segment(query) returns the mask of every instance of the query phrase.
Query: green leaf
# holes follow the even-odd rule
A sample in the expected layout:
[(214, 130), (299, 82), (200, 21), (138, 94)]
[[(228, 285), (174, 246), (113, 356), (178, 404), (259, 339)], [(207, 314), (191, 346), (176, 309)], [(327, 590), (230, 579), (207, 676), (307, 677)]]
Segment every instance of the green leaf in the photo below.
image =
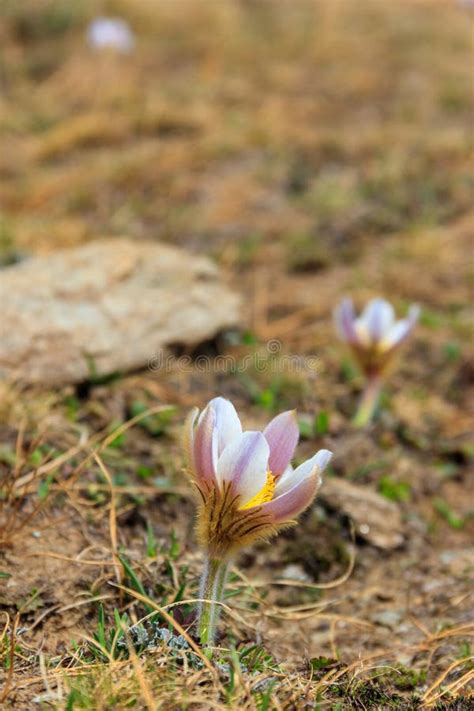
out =
[(36, 448), (29, 456), (29, 460), (32, 466), (38, 467), (41, 463), (44, 457), (43, 453), (40, 448)]
[[(126, 432), (121, 432), (123, 433), (120, 433), (109, 442), (108, 447), (113, 449), (122, 447), (126, 440)], [(118, 429), (118, 427), (115, 428)]]
[(461, 348), (459, 344), (455, 342), (448, 342), (443, 345), (443, 352), (445, 356), (448, 361), (453, 362), (457, 361), (461, 355)]
[(77, 417), (80, 407), (80, 402), (78, 398), (72, 395), (65, 396), (64, 403), (66, 407), (66, 413), (69, 420), (76, 421)]
[(350, 360), (346, 359), (341, 363), (341, 373), (343, 380), (349, 383), (353, 381), (357, 374), (357, 370)]
[(445, 519), (449, 526), (455, 529), (459, 530), (463, 528), (465, 524), (465, 520), (451, 509), (447, 502), (441, 498), (438, 497), (433, 500), (433, 506), (438, 513)]
[(313, 435), (313, 428), (310, 422), (303, 419), (299, 419), (298, 424), (300, 435), (302, 439), (311, 439)]
[(149, 521), (147, 521), (147, 528), (146, 532), (147, 538), (147, 556), (151, 558), (155, 558), (157, 554), (157, 544), (153, 529)]
[(258, 340), (255, 334), (250, 331), (247, 331), (242, 334), (241, 341), (243, 345), (254, 345), (258, 343)]
[(75, 702), (80, 700), (81, 699), (81, 695), (76, 689), (72, 689), (67, 698), (65, 707), (65, 711), (74, 711), (74, 708)]
[(327, 433), (329, 429), (329, 421), (330, 423), (329, 414), (327, 411), (321, 410), (317, 415), (315, 419), (314, 426), (315, 433), (318, 435), (323, 435)]
[(265, 409), (272, 410), (275, 404), (275, 393), (270, 389), (268, 388), (263, 390), (257, 395), (256, 399), (256, 403)]
[(405, 482), (399, 482), (388, 476), (385, 476), (380, 479), (378, 484), (379, 492), (386, 498), (393, 501), (402, 502), (410, 501), (411, 496), (411, 488), (409, 484)]
[(54, 479), (54, 475), (49, 475), (47, 478), (40, 481), (38, 487), (38, 496), (40, 500), (45, 500), (50, 492), (50, 486)]
[(429, 310), (425, 307), (420, 315), (420, 324), (429, 328), (435, 329), (440, 327), (442, 325), (443, 321), (441, 314), (431, 310)]
[(180, 543), (175, 531), (172, 528), (170, 536), (171, 540), (170, 545), (168, 551), (168, 556), (172, 561), (176, 560), (179, 555), (180, 551)]
[(105, 629), (105, 616), (103, 604), (102, 603), (99, 605), (98, 620), (97, 633), (95, 634), (95, 638), (103, 649), (107, 649)]
[(149, 478), (153, 475), (153, 470), (149, 467), (143, 465), (139, 465), (137, 468), (136, 473), (139, 478), (143, 480), (147, 480)]
[[(127, 577), (129, 579), (131, 588), (142, 594), (145, 597), (149, 597), (148, 596), (143, 585), (137, 576), (130, 564), (124, 556), (119, 556), (119, 559), (123, 567)], [(148, 612), (153, 612), (155, 611), (153, 607), (145, 603), (144, 605)]]
[(337, 660), (335, 659), (323, 656), (318, 657), (310, 658), (309, 663), (313, 671), (318, 671), (334, 665), (337, 664)]

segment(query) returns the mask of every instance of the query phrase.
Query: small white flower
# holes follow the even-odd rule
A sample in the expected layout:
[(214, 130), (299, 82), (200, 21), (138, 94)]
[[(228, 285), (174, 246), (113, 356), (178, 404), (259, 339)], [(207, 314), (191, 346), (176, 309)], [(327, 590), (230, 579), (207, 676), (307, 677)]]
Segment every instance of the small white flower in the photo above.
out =
[(372, 370), (383, 369), (390, 359), (390, 357), (409, 336), (413, 330), (419, 317), (420, 309), (417, 305), (410, 306), (407, 317), (397, 321), (393, 307), (390, 303), (383, 299), (377, 298), (370, 301), (360, 315), (356, 316), (351, 298), (345, 298), (336, 309), (334, 314), (336, 328), (340, 337), (351, 346), (364, 370)]
[(129, 53), (134, 49), (135, 43), (134, 35), (128, 23), (124, 19), (109, 17), (98, 17), (90, 23), (87, 32), (87, 38), (89, 45), (95, 49), (103, 49), (110, 48), (118, 51), (122, 53)]
[(392, 305), (384, 299), (378, 298), (374, 299), (367, 304), (361, 314), (357, 318), (351, 298), (345, 298), (334, 311), (335, 325), (340, 338), (348, 344), (367, 380), (367, 384), (357, 413), (353, 421), (356, 426), (364, 426), (371, 421), (377, 405), (382, 382), (393, 365), (397, 353), (404, 342), (411, 334), (419, 318), (420, 308), (416, 305), (410, 306), (407, 317), (397, 321)]

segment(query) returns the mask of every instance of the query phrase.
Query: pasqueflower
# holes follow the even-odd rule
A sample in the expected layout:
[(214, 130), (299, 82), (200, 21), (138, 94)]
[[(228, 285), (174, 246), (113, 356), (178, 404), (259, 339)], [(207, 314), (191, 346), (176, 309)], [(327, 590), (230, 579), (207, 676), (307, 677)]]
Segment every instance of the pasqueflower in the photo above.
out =
[[(197, 535), (201, 546), (206, 550), (208, 559), (201, 587), (201, 598), (213, 601), (221, 600), (229, 560), (238, 549), (256, 540), (269, 538), (281, 528), (294, 523), (294, 518), (311, 504), (321, 483), (321, 474), (332, 456), (328, 450), (321, 450), (294, 470), (290, 463), (298, 441), (299, 429), (294, 411), (284, 412), (273, 419), (263, 431), (244, 431), (234, 406), (226, 399), (219, 397), (212, 400), (199, 416), (196, 408), (190, 415), (186, 425), (185, 442), (188, 470), (198, 493)], [(200, 611), (199, 633), (204, 644), (211, 644), (217, 615), (216, 604), (202, 603)]]
[(111, 49), (126, 54), (130, 53), (134, 49), (135, 43), (135, 38), (131, 29), (127, 22), (121, 18), (107, 17), (98, 17), (90, 23), (87, 32), (87, 38), (90, 45), (95, 49)]
[(393, 365), (400, 347), (410, 335), (418, 319), (420, 310), (417, 305), (410, 306), (407, 317), (396, 321), (393, 306), (384, 299), (378, 298), (371, 300), (357, 318), (351, 298), (345, 298), (334, 311), (335, 323), (338, 334), (349, 346), (367, 379), (367, 386), (354, 422), (362, 427), (371, 420), (377, 404), (382, 382)]

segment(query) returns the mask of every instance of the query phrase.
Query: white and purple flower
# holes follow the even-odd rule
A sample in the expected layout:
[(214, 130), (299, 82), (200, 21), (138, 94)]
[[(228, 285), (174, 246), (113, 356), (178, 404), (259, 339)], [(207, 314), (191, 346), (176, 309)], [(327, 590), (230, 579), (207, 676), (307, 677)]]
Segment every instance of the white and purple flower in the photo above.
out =
[(395, 313), (392, 305), (384, 299), (378, 298), (371, 300), (359, 316), (356, 315), (351, 298), (345, 298), (336, 309), (334, 314), (336, 327), (339, 336), (351, 347), (365, 372), (370, 375), (383, 370), (390, 361), (392, 355), (410, 335), (416, 325), (420, 312), (419, 306), (415, 305), (410, 306), (407, 317), (396, 321)]
[(368, 303), (360, 316), (356, 315), (351, 298), (345, 298), (334, 311), (335, 324), (339, 335), (350, 347), (367, 380), (358, 410), (353, 420), (355, 426), (364, 427), (370, 423), (378, 405), (380, 391), (384, 380), (396, 359), (395, 357), (403, 344), (411, 334), (419, 318), (420, 308), (416, 305), (410, 306), (406, 319), (396, 320), (393, 306), (384, 299), (376, 298)]
[(294, 411), (284, 412), (273, 419), (263, 431), (244, 431), (233, 404), (220, 396), (211, 401), (199, 416), (197, 408), (189, 415), (186, 427), (185, 442), (189, 471), (200, 495), (198, 518), (198, 535), (201, 543), (208, 551), (211, 557), (226, 558), (235, 550), (259, 538), (267, 538), (275, 533), (280, 526), (291, 524), (293, 519), (311, 504), (321, 483), (321, 474), (333, 454), (327, 450), (322, 450), (296, 468), (292, 468), (291, 463), (299, 438), (299, 429)]
[(126, 21), (120, 18), (110, 17), (98, 17), (90, 23), (87, 32), (87, 38), (89, 45), (95, 49), (112, 49), (124, 54), (127, 54), (133, 51), (135, 44), (135, 37), (130, 27)]

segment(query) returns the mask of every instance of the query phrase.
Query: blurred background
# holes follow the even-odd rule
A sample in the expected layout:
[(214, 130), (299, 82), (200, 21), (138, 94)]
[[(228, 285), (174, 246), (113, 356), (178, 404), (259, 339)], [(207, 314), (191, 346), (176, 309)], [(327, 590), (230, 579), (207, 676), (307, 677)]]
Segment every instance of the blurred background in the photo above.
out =
[(289, 352), (323, 353), (329, 372), (338, 367), (341, 351), (335, 344), (330, 314), (342, 294), (352, 293), (358, 306), (374, 294), (389, 297), (401, 314), (412, 301), (421, 303), (428, 341), (420, 346), (425, 360), (412, 363), (415, 376), (432, 389), (431, 373), (460, 358), (469, 341), (472, 211), (472, 178), (470, 156), (472, 105), (472, 6), (468, 1), (442, 0), (327, 0), (290, 2), (191, 0), (115, 0), (100, 2), (89, 0), (3, 0), (1, 20), (0, 262), (5, 266), (31, 256), (114, 236), (165, 242), (209, 257), (222, 267), (232, 287), (244, 296), (243, 325), (254, 341), (281, 338)]
[[(353, 265), (370, 257), (371, 248), (380, 248), (386, 235), (404, 234), (403, 249), (409, 257), (422, 231), (430, 230), (431, 238), (424, 247), (434, 261), (442, 260), (444, 227), (459, 223), (469, 210), (471, 196), (468, 169), (469, 124), (472, 106), (472, 16), (468, 2), (435, 1), (325, 0), (310, 2), (126, 0), (95, 2), (91, 0), (3, 0), (1, 27), (2, 220), (0, 246), (3, 263), (26, 253), (47, 251), (112, 234), (168, 241), (209, 255), (237, 271), (271, 264), (276, 271), (322, 273), (339, 265)], [(89, 23), (101, 16), (124, 19), (132, 36), (131, 46), (99, 49), (87, 36)], [(410, 284), (413, 291), (423, 290), (423, 284)]]

